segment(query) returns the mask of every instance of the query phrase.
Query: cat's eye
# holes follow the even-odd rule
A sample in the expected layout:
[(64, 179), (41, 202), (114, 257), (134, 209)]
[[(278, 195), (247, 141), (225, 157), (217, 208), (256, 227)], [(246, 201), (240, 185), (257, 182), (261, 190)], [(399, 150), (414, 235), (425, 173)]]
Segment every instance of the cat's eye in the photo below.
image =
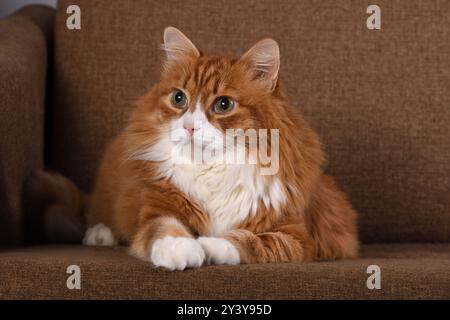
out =
[(222, 114), (230, 112), (234, 107), (235, 106), (235, 102), (231, 99), (227, 97), (223, 96), (225, 97), (219, 97), (216, 101), (213, 106), (213, 110), (215, 113)]
[(177, 89), (173, 91), (171, 97), (171, 102), (174, 107), (179, 108), (181, 109), (185, 107), (187, 103), (187, 99), (186, 94), (182, 91), (178, 89)]

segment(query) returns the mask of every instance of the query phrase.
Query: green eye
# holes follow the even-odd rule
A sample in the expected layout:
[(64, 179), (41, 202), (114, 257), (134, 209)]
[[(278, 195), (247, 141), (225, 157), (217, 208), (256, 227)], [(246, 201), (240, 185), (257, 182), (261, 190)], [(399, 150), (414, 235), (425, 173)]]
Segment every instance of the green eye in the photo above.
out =
[(185, 107), (187, 103), (187, 99), (186, 95), (183, 91), (176, 89), (178, 90), (173, 91), (171, 98), (171, 102), (174, 107), (179, 108), (181, 109)]
[(227, 97), (219, 97), (216, 101), (213, 107), (215, 113), (221, 114), (230, 112), (234, 107), (235, 106), (235, 102), (229, 98)]

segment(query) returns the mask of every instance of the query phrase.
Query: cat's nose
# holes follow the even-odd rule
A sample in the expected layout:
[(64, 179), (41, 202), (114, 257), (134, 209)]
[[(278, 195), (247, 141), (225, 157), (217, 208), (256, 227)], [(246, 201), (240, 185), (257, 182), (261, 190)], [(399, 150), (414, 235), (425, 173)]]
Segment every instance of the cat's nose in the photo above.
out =
[(193, 124), (188, 123), (184, 123), (183, 126), (186, 131), (192, 136), (194, 133), (196, 129), (195, 128)]

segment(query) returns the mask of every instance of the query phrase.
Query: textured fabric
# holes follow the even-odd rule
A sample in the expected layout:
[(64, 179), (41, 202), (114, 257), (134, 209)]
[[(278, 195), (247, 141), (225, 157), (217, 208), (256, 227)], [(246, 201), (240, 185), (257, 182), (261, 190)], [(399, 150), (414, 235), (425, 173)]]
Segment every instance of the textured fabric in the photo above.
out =
[[(293, 102), (304, 114), (321, 136), (329, 158), (328, 170), (348, 193), (360, 216), (360, 231), (363, 242), (429, 242), (450, 241), (450, 94), (450, 27), (449, 2), (445, 0), (428, 3), (419, 0), (407, 1), (377, 1), (382, 11), (382, 30), (368, 30), (366, 25), (368, 1), (231, 0), (203, 1), (122, 1), (62, 0), (59, 5), (56, 30), (56, 94), (53, 160), (54, 167), (72, 178), (85, 190), (91, 190), (96, 170), (106, 143), (121, 129), (136, 99), (150, 88), (158, 78), (162, 55), (159, 49), (164, 27), (173, 25), (181, 29), (205, 52), (241, 54), (260, 38), (272, 37), (279, 42), (281, 49), (281, 77)], [(68, 30), (65, 26), (67, 15), (65, 11), (68, 4), (78, 4), (82, 11), (82, 30)]]
[(20, 224), (21, 220), (21, 192), (23, 180), (30, 171), (42, 167), (43, 156), (44, 108), (47, 61), (47, 38), (50, 33), (54, 10), (41, 6), (33, 6), (24, 9), (7, 19), (0, 20), (0, 244), (15, 244), (21, 240)]
[[(58, 247), (32, 247), (0, 252), (0, 299), (14, 299), (18, 298), (35, 299), (233, 299), (444, 299), (450, 299), (450, 244), (420, 245), (405, 245), (363, 245), (361, 258), (334, 262), (271, 264), (258, 264), (235, 266), (210, 266), (179, 272), (173, 272), (154, 268), (148, 263), (136, 259), (127, 254), (125, 248), (68, 246)], [(72, 264), (79, 265), (81, 273), (81, 290), (68, 290), (66, 286), (67, 277), (66, 268)], [(366, 284), (368, 276), (367, 267), (371, 265), (379, 265), (381, 272), (381, 289), (368, 290)]]

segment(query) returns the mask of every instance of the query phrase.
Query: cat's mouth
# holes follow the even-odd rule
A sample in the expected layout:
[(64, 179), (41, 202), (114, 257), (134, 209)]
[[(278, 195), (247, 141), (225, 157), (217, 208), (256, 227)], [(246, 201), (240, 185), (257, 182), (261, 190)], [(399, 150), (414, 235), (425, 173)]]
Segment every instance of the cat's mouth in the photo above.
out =
[(220, 147), (216, 144), (214, 139), (204, 139), (191, 137), (187, 137), (178, 145), (181, 147), (180, 151), (182, 155), (181, 159), (190, 159), (186, 161), (190, 164), (202, 164), (200, 165), (208, 164), (211, 162), (215, 162), (216, 157), (220, 152)]
[(197, 149), (202, 151), (203, 152), (212, 145), (213, 141), (209, 140), (200, 139), (200, 140), (194, 138), (190, 138), (187, 144), (190, 144), (191, 150), (194, 151)]
[(215, 140), (214, 139), (202, 136), (189, 136), (185, 141), (185, 145), (190, 144), (191, 146), (191, 148), (196, 148), (203, 149), (203, 150), (208, 147), (213, 145), (215, 142)]

